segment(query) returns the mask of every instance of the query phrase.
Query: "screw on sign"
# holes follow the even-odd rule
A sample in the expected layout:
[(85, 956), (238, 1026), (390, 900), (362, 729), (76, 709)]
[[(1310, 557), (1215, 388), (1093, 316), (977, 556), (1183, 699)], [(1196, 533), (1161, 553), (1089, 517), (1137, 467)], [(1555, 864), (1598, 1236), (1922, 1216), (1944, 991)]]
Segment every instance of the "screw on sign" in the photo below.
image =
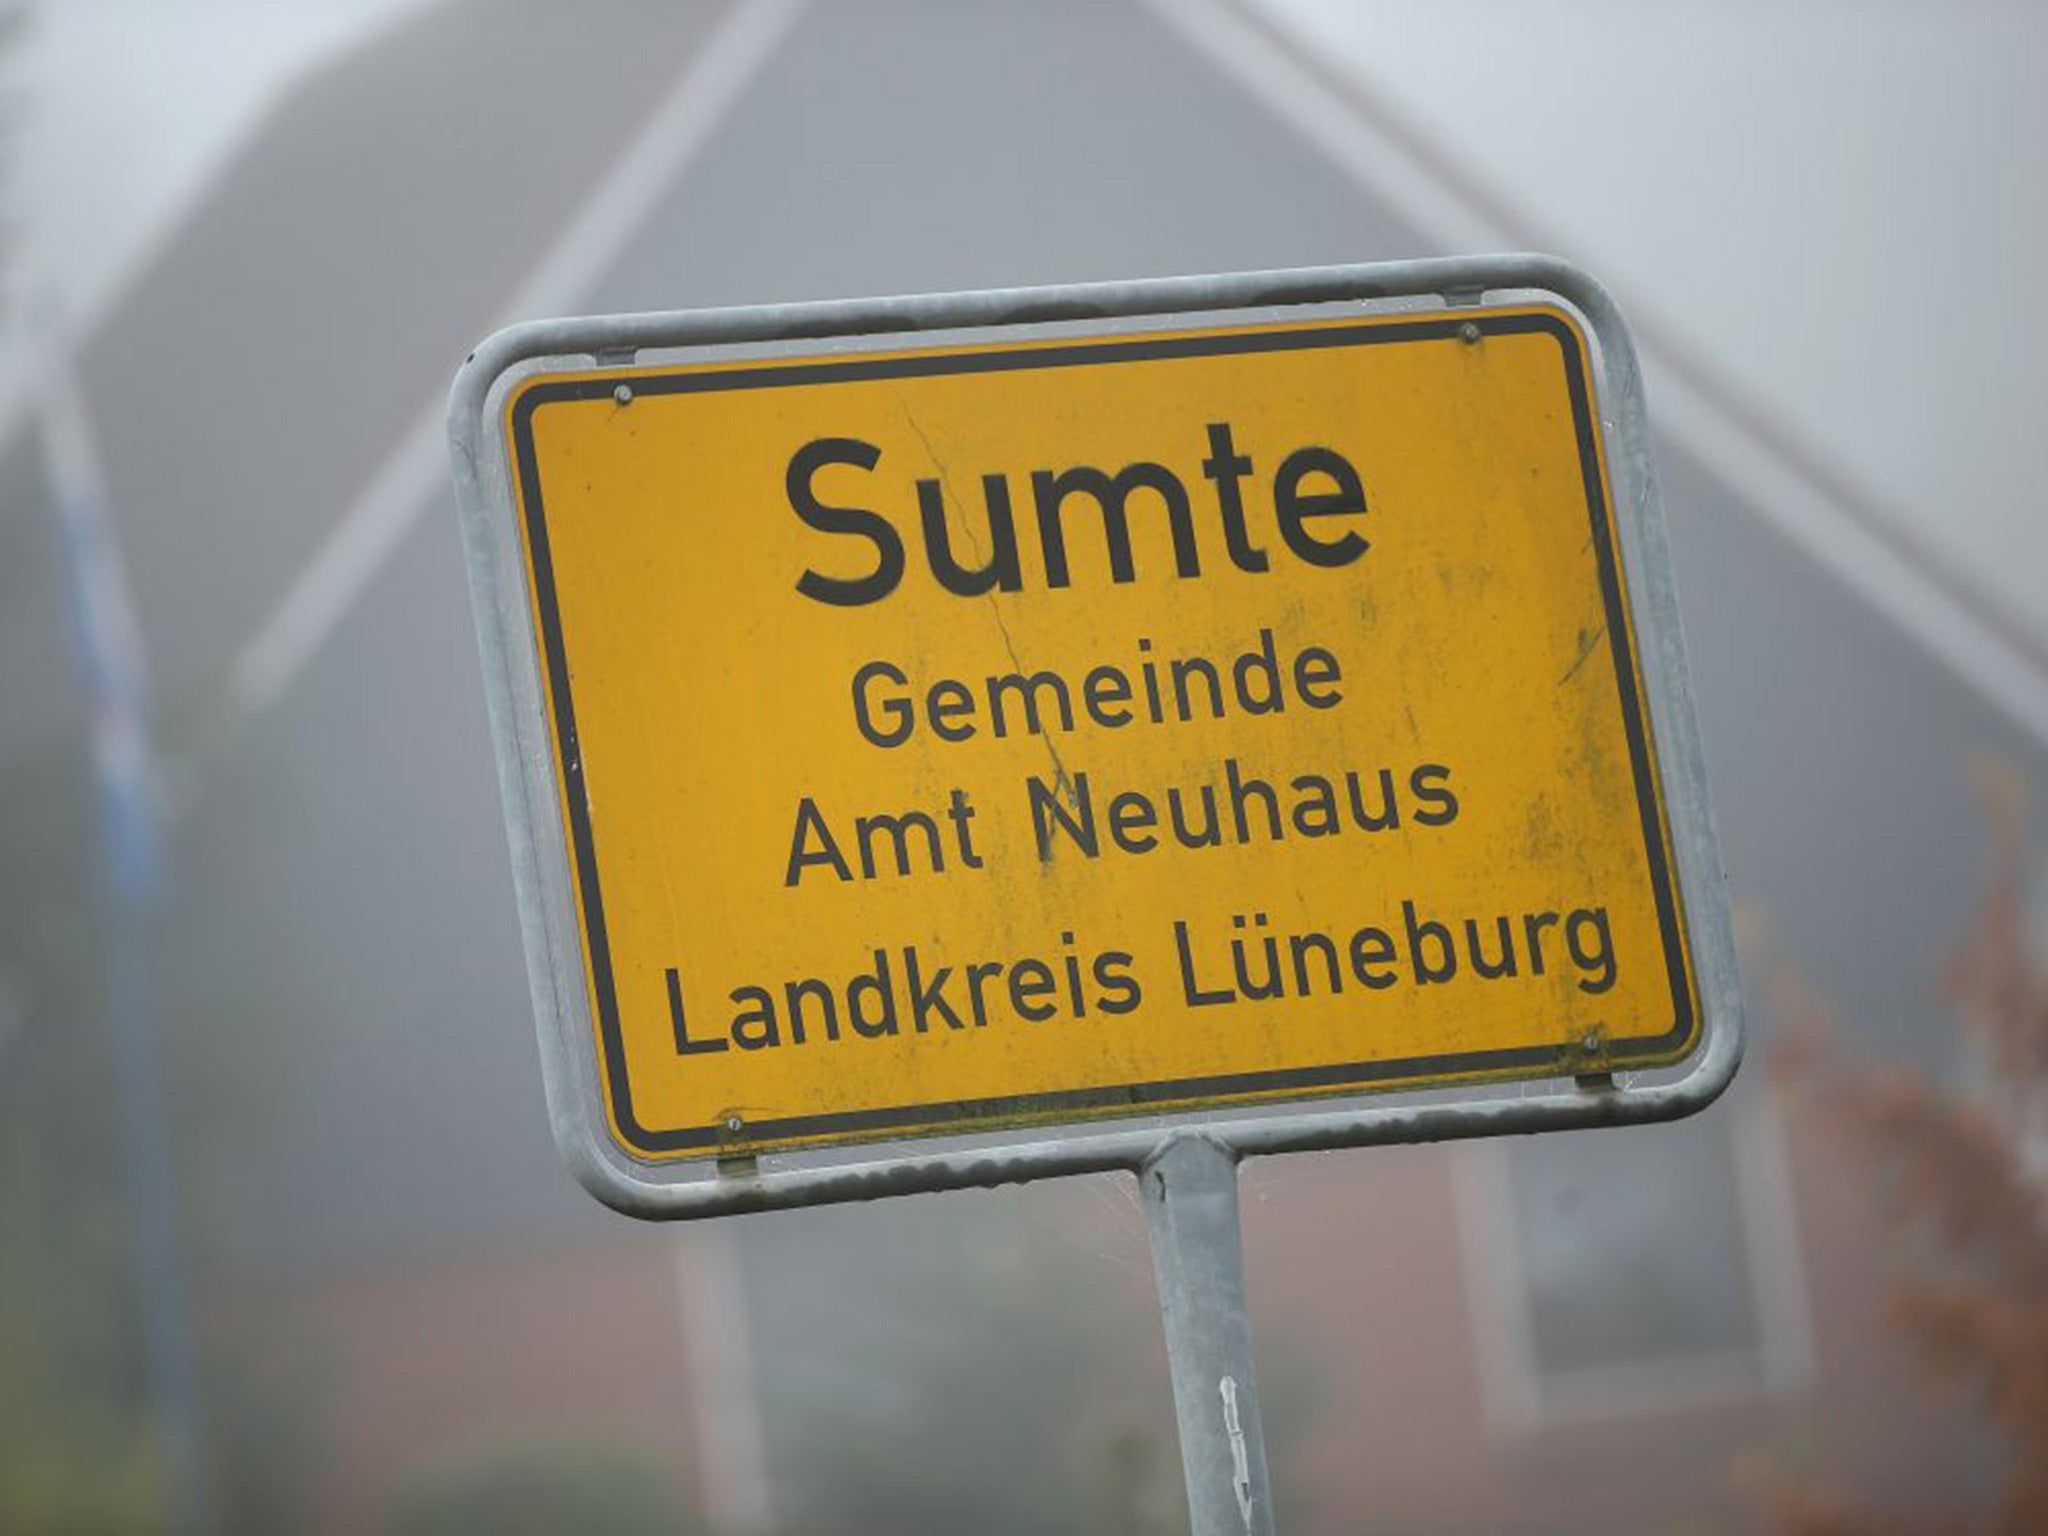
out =
[(1740, 1060), (1740, 999), (1634, 354), (1612, 302), (1584, 275), (1544, 258), (1506, 257), (530, 324), (488, 340), (459, 374), (450, 407), (455, 472), (552, 1118), (567, 1164), (602, 1200), (641, 1218), (691, 1218), (1106, 1170), (1138, 1175), (1150, 1225), (1196, 1530), (1270, 1531), (1265, 1452), (1244, 1314), (1235, 1165), (1250, 1154), (1667, 1120), (1711, 1101)]

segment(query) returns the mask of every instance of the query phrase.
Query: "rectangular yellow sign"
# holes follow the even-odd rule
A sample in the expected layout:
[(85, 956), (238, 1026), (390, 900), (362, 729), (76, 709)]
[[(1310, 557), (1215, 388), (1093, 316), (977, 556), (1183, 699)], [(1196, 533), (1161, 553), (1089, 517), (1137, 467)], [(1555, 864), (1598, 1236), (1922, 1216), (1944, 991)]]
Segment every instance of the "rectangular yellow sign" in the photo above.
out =
[(1605, 1072), (1676, 1062), (1696, 1045), (1699, 1011), (1606, 478), (1591, 356), (1572, 312), (1532, 305), (538, 374), (507, 393), (505, 419), (606, 1113), (619, 1146), (650, 1161), (1456, 1082)]

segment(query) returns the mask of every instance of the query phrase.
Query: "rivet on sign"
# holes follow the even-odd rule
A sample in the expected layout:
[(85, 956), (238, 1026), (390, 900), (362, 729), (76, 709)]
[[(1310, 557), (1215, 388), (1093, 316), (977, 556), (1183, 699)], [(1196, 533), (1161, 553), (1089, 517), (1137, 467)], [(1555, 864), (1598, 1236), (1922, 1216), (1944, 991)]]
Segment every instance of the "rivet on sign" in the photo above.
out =
[(1468, 320), (1462, 323), (1459, 328), (1459, 336), (1465, 343), (1477, 343), (1480, 339), (1481, 333), (1477, 323)]
[(633, 398), (633, 391), (630, 385), (620, 382), (613, 391), (613, 398), (618, 405), (623, 406), (630, 404)]

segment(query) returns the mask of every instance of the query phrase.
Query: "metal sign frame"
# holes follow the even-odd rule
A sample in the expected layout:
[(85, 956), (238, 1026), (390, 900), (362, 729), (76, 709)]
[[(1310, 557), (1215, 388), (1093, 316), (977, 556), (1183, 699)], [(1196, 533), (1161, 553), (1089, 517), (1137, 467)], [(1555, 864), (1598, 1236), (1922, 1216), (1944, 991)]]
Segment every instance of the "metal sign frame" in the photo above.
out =
[[(541, 321), (511, 327), (484, 341), (456, 375), (448, 410), (455, 483), (554, 1138), (574, 1175), (604, 1203), (642, 1219), (686, 1219), (1114, 1170), (1142, 1173), (1184, 1156), (1191, 1138), (1236, 1160), (1250, 1155), (1664, 1121), (1702, 1109), (1732, 1080), (1742, 1052), (1741, 1000), (1726, 888), (1707, 792), (1636, 353), (1619, 309), (1592, 278), (1551, 257), (1508, 255), (923, 296)], [(1593, 396), (1599, 411), (1621, 553), (1701, 1011), (1701, 1044), (1682, 1077), (1640, 1083), (1601, 1074), (1534, 1094), (1468, 1093), (1456, 1102), (1345, 1101), (1248, 1115), (1193, 1111), (1134, 1126), (1012, 1133), (991, 1145), (910, 1147), (821, 1167), (799, 1153), (759, 1163), (740, 1146), (718, 1163), (643, 1163), (607, 1135), (571, 879), (498, 404), (506, 390), (539, 367), (624, 367), (674, 349), (868, 350), (928, 341), (933, 331), (973, 331), (979, 341), (1081, 322), (1212, 321), (1221, 313), (1349, 304), (1361, 313), (1466, 311), (1537, 297), (1561, 301), (1585, 321), (1594, 354)]]

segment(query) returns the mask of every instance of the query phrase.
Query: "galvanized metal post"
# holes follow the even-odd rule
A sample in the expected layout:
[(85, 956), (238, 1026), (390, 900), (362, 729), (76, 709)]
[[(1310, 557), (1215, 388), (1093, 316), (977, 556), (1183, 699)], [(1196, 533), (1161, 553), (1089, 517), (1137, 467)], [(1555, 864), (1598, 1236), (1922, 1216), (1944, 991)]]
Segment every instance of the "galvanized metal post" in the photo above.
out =
[(164, 876), (145, 659), (87, 405), (68, 349), (53, 338), (39, 361), (44, 451), (72, 621), (74, 657), (92, 717), (92, 759), (98, 797), (104, 956), (119, 1127), (127, 1171), (150, 1411), (162, 1461), (166, 1529), (180, 1536), (196, 1536), (213, 1528), (198, 1360), (184, 1270), (178, 1189), (153, 1006), (151, 947)]
[(1274, 1525), (1265, 1445), (1255, 1386), (1243, 1272), (1235, 1153), (1199, 1133), (1171, 1136), (1140, 1170), (1172, 1377), (1193, 1536), (1272, 1536)]

